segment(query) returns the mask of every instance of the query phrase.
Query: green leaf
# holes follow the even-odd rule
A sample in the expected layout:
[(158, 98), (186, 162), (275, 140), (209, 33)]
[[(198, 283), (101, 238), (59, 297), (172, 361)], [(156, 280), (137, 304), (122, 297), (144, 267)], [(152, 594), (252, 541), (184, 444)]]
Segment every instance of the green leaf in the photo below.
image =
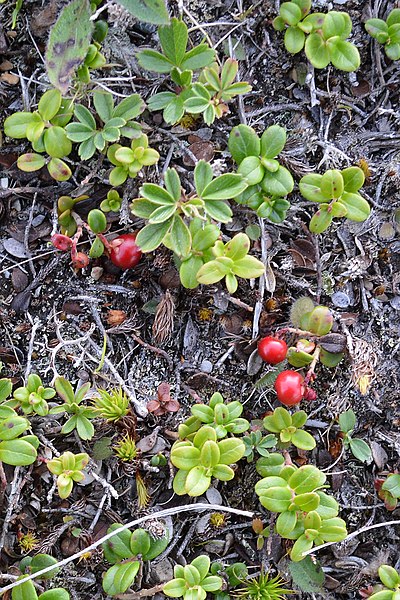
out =
[(199, 197), (202, 197), (204, 189), (210, 184), (213, 178), (213, 174), (212, 169), (210, 164), (204, 160), (200, 160), (197, 164), (194, 171), (194, 178), (196, 190)]
[(294, 529), (296, 525), (297, 521), (297, 513), (294, 511), (290, 512), (286, 511), (281, 513), (280, 513), (276, 522), (276, 530), (278, 534), (284, 538), (287, 538)]
[(43, 167), (46, 163), (45, 158), (39, 154), (31, 153), (27, 153), (18, 157), (17, 164), (18, 168), (25, 172), (33, 172)]
[(358, 167), (350, 167), (341, 171), (344, 183), (344, 190), (347, 192), (355, 193), (364, 185), (365, 177), (363, 171)]
[(241, 259), (236, 260), (232, 268), (232, 272), (239, 277), (247, 279), (257, 278), (264, 274), (265, 270), (263, 263), (253, 256), (248, 256)]
[(116, 106), (112, 112), (112, 117), (114, 118), (118, 117), (123, 119), (127, 122), (134, 119), (138, 116), (143, 112), (145, 108), (145, 104), (139, 94), (133, 94), (125, 98)]
[(40, 115), (44, 121), (50, 121), (57, 113), (61, 105), (62, 99), (61, 92), (57, 89), (52, 89), (54, 90), (49, 90), (43, 94), (39, 102), (38, 107), (38, 111)]
[[(12, 391), (12, 384), (11, 379), (3, 378), (4, 379), (0, 379), (0, 403), (3, 402), (11, 395)], [(0, 418), (2, 418), (1, 414), (0, 413)]]
[(388, 492), (390, 492), (390, 494), (396, 498), (400, 498), (400, 474), (390, 474), (387, 479), (382, 485), (382, 489)]
[[(34, 556), (31, 561), (29, 567), (31, 573), (33, 574), (43, 569), (53, 565), (56, 565), (58, 561), (53, 557), (47, 554), (41, 553)], [(41, 579), (51, 579), (59, 572), (60, 568), (55, 568), (41, 576)]]
[(207, 575), (209, 571), (210, 567), (210, 558), (206, 555), (201, 555), (197, 557), (191, 562), (191, 565), (195, 567), (198, 571), (200, 575), (200, 581), (202, 581)]
[(8, 136), (17, 139), (21, 139), (27, 137), (27, 127), (35, 123), (40, 123), (42, 120), (38, 113), (22, 112), (16, 112), (5, 119), (4, 124), (4, 133)]
[(29, 426), (29, 422), (23, 417), (17, 416), (14, 410), (11, 416), (4, 418), (0, 421), (0, 440), (12, 440), (16, 438), (24, 432)]
[(90, 19), (91, 15), (90, 4), (88, 0), (73, 0), (63, 8), (56, 22), (51, 29), (45, 57), (47, 74), (52, 85), (63, 94), (67, 93), (73, 76), (78, 66), (84, 62), (90, 43), (93, 29), (93, 23)]
[(376, 18), (372, 18), (365, 22), (365, 28), (368, 33), (380, 43), (384, 44), (388, 39), (389, 36), (388, 31), (388, 26), (386, 22), (381, 19)]
[(88, 418), (84, 416), (78, 415), (76, 426), (77, 432), (79, 436), (82, 440), (89, 440), (93, 437), (94, 433), (94, 427)]
[(400, 576), (398, 572), (392, 567), (388, 565), (381, 565), (378, 570), (379, 577), (381, 581), (387, 588), (392, 589), (396, 588), (400, 583)]
[(303, 553), (309, 550), (313, 547), (313, 540), (308, 538), (303, 534), (298, 538), (293, 547), (290, 553), (290, 557), (292, 561), (297, 562), (302, 561), (304, 558)]
[(209, 487), (211, 483), (211, 477), (206, 474), (206, 469), (202, 466), (196, 466), (189, 471), (186, 478), (185, 486), (185, 490), (188, 495), (193, 497), (202, 495)]
[(284, 37), (284, 44), (288, 52), (292, 54), (296, 54), (300, 52), (304, 47), (306, 37), (304, 32), (296, 26), (290, 27), (286, 29)]
[(11, 599), (14, 600), (37, 600), (38, 596), (36, 590), (32, 581), (27, 581), (22, 583), (16, 587), (12, 590)]
[(347, 209), (346, 218), (358, 222), (362, 222), (366, 220), (369, 216), (370, 212), (370, 207), (367, 201), (360, 195), (356, 193), (352, 193), (344, 192), (340, 200), (340, 201), (345, 207)]
[(187, 260), (182, 262), (180, 268), (179, 272), (180, 276), (180, 280), (183, 286), (188, 289), (194, 289), (198, 287), (199, 283), (197, 279), (197, 274), (199, 270), (203, 264), (203, 260), (197, 256), (193, 256)]
[(71, 141), (76, 142), (82, 142), (88, 140), (93, 136), (94, 132), (91, 128), (84, 124), (75, 122), (67, 125), (65, 129), (67, 136)]
[(240, 259), (244, 258), (247, 254), (250, 248), (250, 241), (246, 234), (240, 233), (233, 237), (231, 241), (226, 244), (225, 249), (225, 255), (230, 258), (235, 262)]
[(331, 57), (327, 47), (326, 43), (320, 34), (316, 33), (311, 33), (307, 38), (305, 44), (305, 52), (308, 59), (315, 68), (322, 69), (326, 67), (329, 63), (331, 61)]
[[(65, 588), (53, 588), (49, 590), (48, 590), (39, 595), (39, 600), (70, 600), (70, 596), (68, 592)], [(28, 599), (33, 600), (33, 598)]]
[(171, 244), (174, 248), (174, 252), (180, 257), (188, 255), (191, 247), (191, 236), (189, 230), (187, 226), (179, 215), (175, 215), (173, 219), (170, 233), (171, 237)]
[(99, 91), (95, 90), (93, 94), (93, 102), (97, 113), (104, 123), (107, 123), (112, 117), (114, 107), (114, 103), (113, 98), (111, 93), (104, 91)]
[(301, 20), (302, 16), (302, 12), (300, 8), (293, 2), (284, 2), (280, 7), (280, 15), (283, 20), (289, 25), (295, 25)]
[(130, 208), (133, 214), (144, 219), (149, 219), (151, 215), (158, 206), (150, 201), (144, 198), (138, 198), (134, 199), (130, 206)]
[(179, 597), (184, 596), (185, 591), (187, 590), (186, 583), (185, 579), (181, 578), (176, 578), (167, 582), (163, 587), (163, 592), (166, 596), (175, 598)]
[(163, 25), (169, 23), (169, 16), (165, 4), (163, 0), (116, 0), (136, 18), (141, 21), (158, 25)]
[(313, 216), (310, 222), (309, 226), (310, 232), (317, 234), (321, 233), (327, 229), (330, 225), (332, 221), (332, 215), (329, 211), (329, 204), (321, 204), (319, 209)]
[[(159, 52), (151, 49), (146, 49), (136, 54), (138, 61), (139, 65), (146, 70), (155, 72), (160, 73), (169, 73), (173, 67), (173, 63), (169, 59)], [(151, 106), (152, 102), (154, 103), (154, 97), (150, 99), (149, 106), (152, 110), (157, 110), (157, 108)], [(170, 93), (166, 92), (162, 93), (169, 96), (174, 95)], [(157, 96), (161, 96), (158, 93)], [(160, 108), (165, 108), (163, 107), (157, 107)]]
[(13, 466), (26, 466), (32, 464), (36, 459), (37, 453), (34, 447), (27, 441), (20, 439), (15, 439), (13, 440), (0, 442), (0, 461)]
[(160, 206), (155, 209), (152, 213), (149, 219), (149, 223), (154, 224), (158, 223), (162, 223), (166, 221), (171, 219), (171, 218), (176, 212), (176, 206), (168, 204), (169, 205)]
[(167, 190), (171, 195), (176, 202), (180, 201), (181, 195), (181, 182), (178, 174), (175, 169), (168, 168), (164, 176), (165, 185)]
[(173, 100), (171, 100), (164, 110), (163, 113), (163, 117), (166, 122), (170, 124), (174, 124), (178, 122), (182, 117), (184, 113), (184, 100), (181, 95), (179, 96), (175, 96)]
[(43, 135), (43, 139), (46, 152), (52, 157), (58, 158), (62, 158), (69, 155), (72, 150), (72, 146), (71, 142), (68, 138), (66, 133), (64, 129), (55, 125), (50, 128), (45, 130)]
[(213, 219), (218, 222), (226, 223), (232, 220), (232, 211), (228, 204), (223, 201), (217, 200), (207, 200), (205, 203), (205, 209), (208, 215)]
[[(124, 559), (132, 558), (132, 552), (130, 547), (131, 533), (129, 530), (124, 530), (114, 536), (102, 544), (103, 551), (106, 559), (111, 563), (119, 562)], [(117, 523), (115, 523), (108, 528), (107, 533), (110, 533), (119, 529), (123, 526)]]
[(136, 239), (137, 244), (143, 252), (150, 252), (156, 249), (161, 243), (170, 228), (172, 223), (172, 219), (171, 219), (162, 223), (154, 224), (149, 224), (140, 230)]
[(197, 281), (201, 284), (210, 285), (219, 281), (226, 275), (226, 272), (223, 265), (215, 260), (213, 260), (205, 264), (201, 267), (197, 273)]
[(146, 554), (150, 549), (151, 543), (151, 539), (149, 534), (145, 529), (139, 528), (134, 531), (131, 536), (130, 541), (130, 548), (133, 555)]
[(396, 24), (400, 24), (400, 10), (398, 7), (397, 9), (393, 9), (389, 14), (386, 20), (386, 22), (389, 27), (394, 25)]
[(259, 156), (260, 154), (261, 144), (260, 139), (256, 133), (250, 126), (240, 124), (232, 129), (229, 138), (228, 147), (234, 161), (239, 164), (248, 156)]
[(342, 39), (339, 36), (328, 39), (327, 43), (327, 47), (332, 64), (339, 69), (346, 72), (351, 72), (358, 69), (361, 61), (358, 49), (351, 43)]
[(321, 185), (322, 175), (316, 174), (307, 174), (300, 180), (299, 185), (300, 192), (305, 199), (315, 202), (326, 202), (328, 198), (322, 192), (320, 187)]
[(353, 410), (349, 409), (339, 415), (338, 422), (339, 422), (340, 430), (344, 433), (348, 433), (354, 430), (356, 423), (356, 416)]
[(101, 233), (105, 231), (107, 227), (107, 220), (105, 214), (101, 210), (97, 209), (92, 209), (89, 213), (87, 219), (88, 224), (90, 228), (93, 233)]
[(311, 450), (316, 447), (316, 442), (312, 435), (305, 431), (297, 429), (292, 435), (291, 438), (292, 443), (298, 448), (305, 450)]
[(58, 394), (63, 401), (67, 404), (73, 404), (75, 401), (75, 396), (74, 391), (70, 382), (63, 377), (57, 377), (54, 386)]
[(357, 438), (352, 438), (349, 443), (352, 454), (359, 460), (362, 462), (369, 462), (372, 457), (372, 453), (370, 448), (368, 444), (364, 440)]
[(81, 105), (76, 105), (74, 109), (74, 115), (80, 122), (93, 130), (96, 130), (96, 122), (92, 114), (85, 106)]
[(175, 66), (180, 67), (184, 57), (186, 50), (188, 38), (188, 30), (186, 24), (182, 21), (175, 18), (172, 18), (169, 24), (158, 28), (158, 34), (163, 51), (165, 55)]
[(108, 569), (102, 582), (103, 590), (110, 595), (115, 595), (124, 593), (133, 583), (140, 566), (140, 561), (134, 561), (125, 563), (117, 564)]
[(306, 465), (301, 467), (294, 473), (290, 476), (289, 483), (290, 487), (296, 491), (296, 494), (301, 494), (311, 492), (323, 485), (326, 480), (326, 475), (312, 465)]
[(261, 140), (261, 156), (267, 158), (274, 158), (281, 153), (286, 143), (286, 133), (284, 128), (278, 125), (274, 125), (267, 128), (262, 135)]
[(320, 357), (320, 362), (324, 365), (329, 368), (333, 368), (339, 364), (343, 358), (344, 354), (343, 352), (339, 353), (333, 353), (329, 352), (322, 348), (321, 350)]
[(247, 184), (240, 175), (228, 173), (217, 177), (208, 184), (203, 191), (202, 196), (203, 200), (221, 200), (233, 198), (243, 192), (247, 188)]
[(325, 580), (325, 574), (319, 562), (314, 559), (313, 561), (309, 555), (299, 562), (289, 562), (288, 567), (293, 580), (293, 583), (299, 587), (301, 591), (308, 593), (322, 593), (323, 589), (322, 587)]
[(240, 440), (236, 438), (228, 438), (222, 440), (218, 442), (218, 446), (220, 451), (220, 456), (219, 463), (225, 465), (229, 465), (238, 462), (243, 456), (245, 451), (245, 447), (244, 443)]
[(400, 43), (396, 43), (394, 44), (386, 44), (385, 47), (385, 52), (388, 57), (393, 61), (398, 60), (400, 59)]
[(266, 171), (263, 179), (260, 184), (263, 190), (269, 194), (279, 197), (285, 196), (293, 191), (294, 183), (293, 178), (289, 171), (283, 166), (279, 165), (278, 171), (274, 172)]
[(344, 183), (342, 175), (340, 171), (336, 170), (329, 170), (325, 172), (320, 181), (320, 188), (322, 193), (326, 198), (333, 199), (333, 198), (338, 199), (342, 194), (344, 190)]
[(248, 156), (241, 162), (238, 169), (238, 173), (242, 176), (249, 186), (257, 185), (263, 178), (265, 170), (263, 166), (261, 165), (260, 158), (255, 156)]
[(208, 66), (214, 61), (215, 57), (215, 50), (209, 47), (207, 43), (202, 43), (189, 51), (185, 53), (185, 56), (181, 64), (181, 70), (196, 70), (201, 69)]
[(173, 204), (175, 207), (175, 201), (173, 196), (165, 189), (155, 184), (146, 183), (140, 188), (140, 192), (142, 196), (155, 204), (161, 205), (166, 205)]

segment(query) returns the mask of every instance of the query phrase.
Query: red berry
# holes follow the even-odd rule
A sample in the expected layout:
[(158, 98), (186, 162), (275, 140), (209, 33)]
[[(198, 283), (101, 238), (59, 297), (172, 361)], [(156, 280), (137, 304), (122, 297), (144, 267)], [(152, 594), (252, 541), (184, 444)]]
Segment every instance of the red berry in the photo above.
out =
[(90, 262), (89, 258), (85, 253), (81, 252), (77, 252), (73, 257), (71, 253), (71, 258), (73, 266), (77, 269), (82, 269), (88, 266), (89, 262)]
[(304, 393), (304, 378), (300, 373), (291, 370), (287, 370), (280, 373), (277, 378), (274, 385), (278, 399), (281, 403), (287, 406), (291, 406), (299, 403), (303, 399)]
[(52, 244), (53, 243), (54, 247), (60, 250), (65, 251), (69, 250), (72, 246), (72, 242), (71, 238), (65, 235), (61, 234), (54, 234), (51, 239)]
[(258, 344), (258, 352), (261, 358), (266, 362), (273, 365), (277, 364), (281, 362), (286, 358), (287, 350), (287, 345), (284, 340), (273, 337), (265, 337), (260, 340)]
[(129, 269), (135, 267), (140, 260), (142, 253), (135, 240), (136, 240), (137, 233), (129, 233), (127, 234), (122, 234), (111, 242), (112, 250), (110, 254), (110, 258), (114, 265), (123, 269)]

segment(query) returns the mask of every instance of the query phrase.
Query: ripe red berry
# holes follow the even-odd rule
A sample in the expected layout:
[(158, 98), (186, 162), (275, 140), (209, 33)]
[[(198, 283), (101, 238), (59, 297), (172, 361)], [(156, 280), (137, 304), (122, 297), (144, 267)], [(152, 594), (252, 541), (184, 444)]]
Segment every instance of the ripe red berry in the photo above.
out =
[(287, 406), (291, 406), (299, 403), (303, 398), (305, 389), (304, 388), (304, 378), (300, 373), (291, 370), (287, 370), (280, 373), (277, 378), (274, 385), (278, 399), (281, 403)]
[(129, 233), (127, 234), (122, 234), (111, 242), (112, 250), (110, 254), (110, 258), (114, 265), (123, 269), (129, 269), (135, 267), (140, 260), (142, 253), (135, 240), (136, 240), (137, 233)]
[(266, 362), (273, 365), (277, 364), (281, 362), (286, 358), (287, 350), (287, 345), (284, 340), (273, 337), (265, 337), (260, 340), (258, 344), (258, 352), (261, 358)]

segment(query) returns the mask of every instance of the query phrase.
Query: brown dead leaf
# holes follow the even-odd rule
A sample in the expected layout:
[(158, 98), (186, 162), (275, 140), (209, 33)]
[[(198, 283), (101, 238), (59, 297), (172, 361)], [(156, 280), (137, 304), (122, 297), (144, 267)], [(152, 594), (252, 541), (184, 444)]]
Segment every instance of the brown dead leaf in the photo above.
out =
[(18, 76), (7, 72), (0, 75), (0, 81), (2, 81), (10, 85), (15, 85), (19, 83), (19, 78)]
[[(209, 163), (214, 157), (214, 147), (211, 142), (203, 141), (191, 143), (188, 149), (191, 151), (198, 160), (204, 160)], [(193, 167), (195, 164), (191, 157), (185, 154), (183, 158), (183, 162), (185, 166)]]
[(37, 8), (34, 12), (30, 24), (33, 34), (38, 37), (43, 37), (48, 35), (49, 28), (55, 23), (57, 17), (58, 11), (58, 4), (57, 0), (51, 0), (42, 8)]

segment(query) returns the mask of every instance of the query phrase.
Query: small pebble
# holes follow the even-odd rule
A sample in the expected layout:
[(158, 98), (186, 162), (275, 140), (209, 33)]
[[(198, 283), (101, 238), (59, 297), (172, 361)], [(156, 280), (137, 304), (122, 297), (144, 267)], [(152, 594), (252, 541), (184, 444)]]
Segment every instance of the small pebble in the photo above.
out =
[(400, 310), (400, 296), (395, 296), (390, 300), (390, 304), (392, 308), (396, 310)]
[(350, 300), (347, 294), (339, 291), (334, 293), (331, 298), (334, 305), (339, 308), (347, 308), (350, 304)]
[(213, 369), (213, 364), (208, 360), (203, 360), (201, 364), (200, 365), (200, 370), (205, 373), (211, 373)]

